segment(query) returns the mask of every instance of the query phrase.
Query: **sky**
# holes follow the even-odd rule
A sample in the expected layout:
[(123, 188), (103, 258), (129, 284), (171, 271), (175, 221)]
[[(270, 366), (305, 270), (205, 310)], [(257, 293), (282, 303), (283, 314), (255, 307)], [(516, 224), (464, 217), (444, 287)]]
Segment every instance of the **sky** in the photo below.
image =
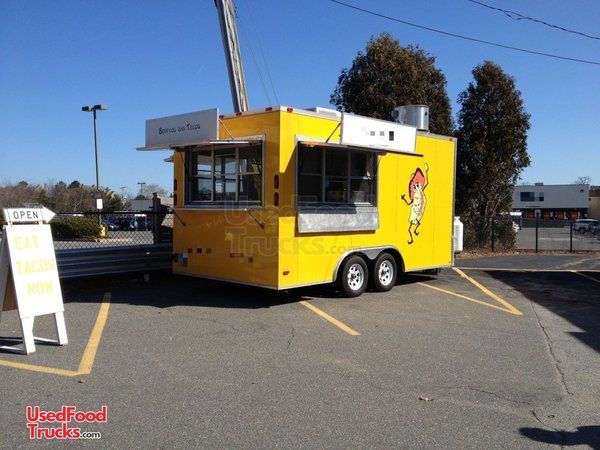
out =
[[(134, 149), (144, 145), (145, 119), (218, 107), (221, 113), (233, 112), (223, 49), (213, 0), (146, 1), (42, 1), (0, 0), (0, 183), (24, 181), (38, 183), (76, 180), (93, 185), (95, 178), (92, 115), (81, 111), (83, 105), (105, 104), (110, 109), (98, 113), (100, 183), (120, 193), (121, 186), (136, 194), (138, 182), (157, 183), (171, 190), (172, 166), (164, 162), (167, 152), (138, 152)], [(418, 45), (436, 58), (436, 65), (445, 73), (454, 114), (458, 113), (457, 97), (472, 79), (471, 69), (485, 60), (494, 61), (515, 79), (531, 118), (528, 146), (533, 164), (522, 174), (522, 183), (567, 184), (584, 175), (592, 177), (592, 183), (600, 184), (600, 66), (563, 61), (506, 50), (444, 36), (354, 11), (325, 0), (236, 0), (241, 47), (251, 110), (277, 104), (297, 107), (328, 106), (341, 69), (349, 66), (371, 36), (388, 31), (403, 44)], [(600, 62), (600, 42), (526, 21), (516, 21), (466, 0), (439, 0), (404, 2), (393, 0), (345, 0), (357, 6), (430, 27), (513, 46)], [(590, 34), (600, 36), (600, 1), (576, 0), (569, 2), (554, 0), (481, 0), (487, 3)], [(269, 73), (275, 93), (270, 89)]]

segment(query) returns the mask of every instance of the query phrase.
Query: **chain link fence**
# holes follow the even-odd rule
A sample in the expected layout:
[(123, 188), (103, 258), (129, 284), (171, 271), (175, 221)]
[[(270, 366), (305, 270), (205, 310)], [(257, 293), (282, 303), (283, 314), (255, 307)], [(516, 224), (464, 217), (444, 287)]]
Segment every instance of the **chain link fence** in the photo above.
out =
[[(172, 242), (173, 228), (173, 214), (169, 211), (128, 211), (108, 213), (93, 211), (71, 213), (59, 212), (50, 223), (56, 250), (108, 247), (129, 246), (168, 243)], [(0, 240), (2, 237), (2, 231), (0, 227)]]
[[(155, 210), (142, 211), (100, 212), (96, 211), (71, 213), (61, 212), (52, 220), (51, 225), (56, 250), (121, 247), (171, 243), (173, 238), (173, 227), (174, 215), (171, 209), (163, 205), (157, 204)], [(498, 216), (492, 224), (491, 251), (511, 249), (541, 251), (600, 251), (600, 228), (598, 223), (568, 220), (529, 219)]]
[(108, 247), (133, 246), (163, 243), (172, 241), (173, 214), (167, 211), (125, 211), (109, 213), (93, 212), (69, 213), (58, 213), (51, 223), (52, 233), (56, 250)]
[(499, 242), (503, 241), (502, 236), (514, 232), (514, 248), (521, 250), (546, 251), (564, 251), (568, 252), (581, 251), (600, 251), (600, 230), (597, 223), (591, 221), (585, 222), (574, 220), (530, 219), (521, 218), (509, 220), (503, 217), (494, 221), (492, 237), (492, 251), (496, 250)]

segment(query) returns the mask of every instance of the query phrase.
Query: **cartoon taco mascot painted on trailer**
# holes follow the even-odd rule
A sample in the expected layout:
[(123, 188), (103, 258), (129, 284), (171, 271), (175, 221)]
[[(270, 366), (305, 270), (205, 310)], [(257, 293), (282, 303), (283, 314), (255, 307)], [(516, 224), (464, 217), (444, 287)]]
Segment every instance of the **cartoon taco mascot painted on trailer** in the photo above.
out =
[(407, 201), (404, 194), (401, 195), (402, 200), (411, 207), (410, 211), (408, 232), (410, 237), (408, 244), (412, 244), (414, 242), (413, 235), (413, 230), (415, 236), (419, 236), (419, 229), (426, 205), (426, 199), (424, 191), (428, 184), (427, 174), (429, 169), (428, 163), (425, 163), (425, 175), (419, 166), (411, 176), (408, 187), (410, 202)]

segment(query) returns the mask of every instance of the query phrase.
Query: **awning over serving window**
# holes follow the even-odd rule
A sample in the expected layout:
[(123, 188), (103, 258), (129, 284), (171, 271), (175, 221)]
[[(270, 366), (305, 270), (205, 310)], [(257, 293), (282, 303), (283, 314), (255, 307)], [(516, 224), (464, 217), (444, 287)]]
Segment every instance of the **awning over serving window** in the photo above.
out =
[(137, 151), (173, 150), (178, 151), (182, 151), (187, 147), (212, 148), (231, 146), (245, 147), (255, 145), (261, 144), (262, 140), (246, 140), (229, 139), (225, 140), (207, 140), (187, 142), (170, 145), (168, 144), (159, 146), (143, 147), (136, 148)]
[[(307, 140), (303, 140), (298, 143), (311, 147), (322, 147), (343, 150), (354, 150), (367, 151), (382, 155), (383, 155), (391, 151), (382, 148), (369, 146), (364, 146), (344, 144), (328, 142), (317, 141)], [(393, 153), (400, 153), (412, 156), (420, 157), (424, 155), (420, 154), (417, 154), (413, 152), (405, 152), (394, 150)]]

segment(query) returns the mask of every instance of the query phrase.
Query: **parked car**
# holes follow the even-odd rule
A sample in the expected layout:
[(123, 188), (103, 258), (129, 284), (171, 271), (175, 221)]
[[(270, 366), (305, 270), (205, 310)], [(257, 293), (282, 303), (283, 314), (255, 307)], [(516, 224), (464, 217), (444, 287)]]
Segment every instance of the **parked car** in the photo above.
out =
[(589, 219), (577, 219), (573, 224), (573, 230), (581, 234), (585, 234), (587, 232), (592, 232), (593, 229), (600, 224), (599, 220)]
[(135, 229), (139, 231), (148, 231), (152, 229), (150, 223), (146, 214), (135, 214), (133, 221)]
[(113, 222), (109, 220), (102, 220), (102, 225), (105, 225), (108, 229), (110, 231), (115, 231), (119, 229), (118, 225)]
[(135, 224), (133, 219), (129, 217), (119, 217), (115, 219), (115, 224), (117, 225), (117, 229), (121, 231), (134, 231), (136, 228)]

